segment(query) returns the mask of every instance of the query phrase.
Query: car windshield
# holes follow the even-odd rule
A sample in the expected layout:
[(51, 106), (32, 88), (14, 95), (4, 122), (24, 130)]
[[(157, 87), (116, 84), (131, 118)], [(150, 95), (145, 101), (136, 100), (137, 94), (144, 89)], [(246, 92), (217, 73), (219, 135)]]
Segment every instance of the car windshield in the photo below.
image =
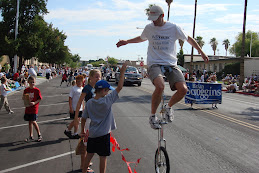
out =
[(126, 73), (138, 73), (137, 69), (134, 67), (129, 67), (126, 69)]

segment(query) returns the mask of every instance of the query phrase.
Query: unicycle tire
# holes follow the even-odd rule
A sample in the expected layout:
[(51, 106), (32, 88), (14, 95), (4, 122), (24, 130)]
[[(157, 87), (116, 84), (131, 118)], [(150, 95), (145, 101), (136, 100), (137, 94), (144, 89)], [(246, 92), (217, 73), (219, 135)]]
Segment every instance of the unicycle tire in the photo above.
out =
[(170, 164), (168, 154), (165, 148), (163, 147), (161, 147), (157, 149), (155, 155), (155, 169), (156, 173), (169, 173), (170, 171)]

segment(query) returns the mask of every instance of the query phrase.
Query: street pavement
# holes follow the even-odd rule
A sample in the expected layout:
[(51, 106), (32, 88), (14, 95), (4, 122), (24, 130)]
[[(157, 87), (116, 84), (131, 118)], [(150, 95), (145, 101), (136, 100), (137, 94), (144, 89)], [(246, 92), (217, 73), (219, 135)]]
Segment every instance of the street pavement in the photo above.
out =
[[(223, 92), (223, 103), (217, 107), (220, 109), (212, 109), (210, 105), (186, 105), (183, 100), (174, 106), (175, 113), (175, 117), (174, 121), (166, 126), (164, 135), (167, 142), (167, 150), (169, 155), (171, 168), (171, 173), (259, 173), (259, 155), (258, 151), (259, 141), (259, 98), (251, 96)], [(69, 140), (63, 133), (66, 127), (71, 120), (68, 119), (68, 94), (71, 88), (64, 85), (60, 87), (61, 76), (47, 82), (43, 79), (37, 80), (37, 87), (41, 90), (43, 98), (40, 104), (38, 122), (43, 138), (42, 142), (35, 142), (27, 143), (23, 140), (29, 136), (27, 123), (23, 120), (24, 108), (22, 98), (22, 91), (18, 91), (13, 93), (8, 96), (9, 103), (15, 114), (8, 115), (3, 108), (0, 113), (0, 154), (2, 159), (0, 161), (0, 173), (8, 172), (21, 173), (43, 173), (47, 172), (54, 173), (75, 173), (80, 167), (80, 157), (75, 155), (74, 151), (78, 142), (77, 140)], [(121, 148), (129, 148), (131, 151), (122, 151), (127, 161), (134, 162), (141, 158), (140, 162), (136, 169), (137, 173), (150, 173), (155, 172), (154, 165), (154, 157), (157, 146), (157, 131), (150, 128), (148, 121), (150, 106), (151, 94), (154, 88), (148, 79), (144, 79), (141, 87), (133, 86), (125, 86), (120, 94), (120, 98), (112, 107), (117, 126), (117, 130), (113, 131), (113, 135), (117, 140)], [(107, 169), (107, 173), (125, 173), (129, 172), (126, 164), (122, 159), (121, 152), (116, 150), (108, 159)], [(93, 169), (98, 172), (99, 159), (96, 154), (93, 159)], [(172, 93), (167, 83), (165, 93), (167, 100)], [(38, 136), (34, 129), (34, 137)], [(112, 86), (116, 87), (115, 83), (111, 82)], [(131, 168), (134, 169), (134, 164), (131, 164)]]

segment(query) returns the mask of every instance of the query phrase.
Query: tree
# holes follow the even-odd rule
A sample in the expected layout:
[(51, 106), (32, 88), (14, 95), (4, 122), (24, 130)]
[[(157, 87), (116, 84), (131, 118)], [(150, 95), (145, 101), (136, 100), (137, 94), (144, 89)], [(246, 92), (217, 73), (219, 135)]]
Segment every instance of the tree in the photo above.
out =
[(16, 10), (17, 12), (16, 6), (17, 0), (1, 0), (0, 8), (2, 12), (3, 21), (0, 22), (0, 31), (1, 35), (0, 40), (0, 46), (1, 50), (5, 50), (2, 53), (3, 54), (13, 57), (16, 53), (19, 57), (23, 57), (28, 59), (36, 54), (34, 47), (38, 45), (37, 32), (39, 31), (34, 30), (35, 26), (35, 21), (41, 19), (39, 18), (48, 12), (46, 6), (47, 0), (24, 0), (20, 1), (19, 18), (18, 38), (15, 42), (15, 30)]
[(117, 65), (118, 61), (118, 60), (112, 57), (109, 57), (108, 59), (108, 63), (112, 66)]
[[(198, 44), (201, 48), (204, 46), (205, 42), (203, 41), (203, 37), (199, 36), (198, 35), (195, 39)], [(200, 54), (199, 51), (198, 54)]]
[(216, 55), (216, 52), (218, 43), (215, 37), (211, 39), (210, 42), (212, 48), (214, 52), (214, 55)]
[[(257, 33), (250, 30), (248, 30), (245, 35), (245, 46), (244, 55), (250, 54), (250, 50), (251, 36), (252, 38), (252, 47), (251, 56), (254, 57), (259, 57), (259, 35)], [(229, 51), (231, 54), (235, 54), (237, 56), (241, 56), (242, 39), (242, 35), (244, 35), (240, 32), (236, 37), (236, 41), (231, 47), (229, 50)]]
[(224, 40), (222, 45), (226, 46), (225, 47), (226, 52), (226, 56), (227, 56), (227, 52), (230, 44), (230, 41), (227, 39)]
[(183, 49), (184, 41), (183, 42), (180, 38), (178, 41), (179, 41), (180, 49), (182, 50)]
[(184, 56), (183, 51), (181, 48), (178, 54), (177, 53), (178, 63), (176, 63), (182, 66), (184, 66)]
[(147, 16), (149, 16), (150, 8), (156, 4), (149, 4), (149, 7), (145, 9), (145, 12)]
[(65, 40), (67, 37), (63, 32), (58, 30), (58, 28), (54, 28), (52, 24), (47, 24), (47, 26), (40, 29), (43, 29), (38, 33), (40, 33), (41, 43), (40, 48), (41, 46), (41, 51), (37, 54), (40, 62), (51, 63), (56, 63), (61, 64), (65, 62), (71, 62), (67, 59), (69, 59), (73, 57), (69, 52), (69, 51), (68, 47), (64, 45)]

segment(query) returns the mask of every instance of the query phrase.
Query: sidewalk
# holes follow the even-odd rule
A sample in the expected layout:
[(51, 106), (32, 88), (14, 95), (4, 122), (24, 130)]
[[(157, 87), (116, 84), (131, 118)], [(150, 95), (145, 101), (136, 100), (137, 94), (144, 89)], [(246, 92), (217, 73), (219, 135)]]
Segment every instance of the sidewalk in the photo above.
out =
[[(236, 93), (246, 95), (251, 95), (257, 97), (259, 97), (259, 94), (252, 93), (246, 92), (243, 91), (245, 90), (240, 90), (236, 91)], [(226, 87), (223, 85), (222, 86), (222, 91), (227, 91)]]
[[(16, 88), (11, 90), (13, 91), (9, 91), (7, 92), (8, 96), (9, 96), (15, 93), (25, 89), (25, 87), (20, 87)], [(36, 86), (41, 84), (47, 81), (47, 79), (45, 78), (37, 77), (36, 80)]]

